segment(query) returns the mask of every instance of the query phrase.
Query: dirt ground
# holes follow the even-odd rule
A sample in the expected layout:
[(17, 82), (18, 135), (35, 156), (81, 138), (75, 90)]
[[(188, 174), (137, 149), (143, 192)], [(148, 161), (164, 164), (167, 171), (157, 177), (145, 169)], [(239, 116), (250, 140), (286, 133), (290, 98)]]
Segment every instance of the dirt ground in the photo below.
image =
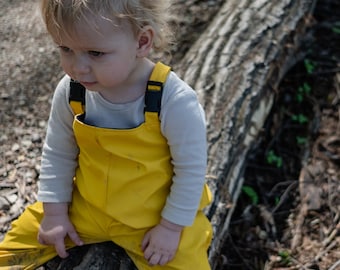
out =
[[(244, 187), (232, 220), (228, 238), (220, 257), (220, 269), (340, 269), (340, 140), (339, 104), (340, 100), (340, 20), (339, 16), (340, 4), (335, 0), (319, 0), (313, 17), (314, 26), (309, 30), (314, 39), (303, 45), (307, 55), (282, 80), (275, 105), (266, 123), (259, 147), (249, 156)], [(19, 215), (27, 204), (33, 203), (36, 199), (37, 183), (41, 153), (53, 89), (62, 75), (58, 62), (58, 56), (54, 46), (46, 34), (40, 19), (36, 0), (12, 0), (0, 2), (0, 156), (0, 240), (10, 226), (10, 222)], [(174, 67), (197, 37), (209, 23), (224, 0), (175, 0), (173, 9), (176, 19), (178, 43), (172, 49)]]

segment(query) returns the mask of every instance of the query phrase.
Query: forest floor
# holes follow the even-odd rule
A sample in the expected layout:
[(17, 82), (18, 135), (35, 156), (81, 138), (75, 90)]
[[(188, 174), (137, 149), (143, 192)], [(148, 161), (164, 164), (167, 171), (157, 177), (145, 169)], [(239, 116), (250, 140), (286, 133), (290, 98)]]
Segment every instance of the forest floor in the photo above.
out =
[[(340, 97), (340, 20), (339, 16), (340, 4), (335, 0), (319, 0), (313, 15), (313, 24), (308, 31), (313, 38), (306, 44), (302, 44), (302, 50), (306, 51), (305, 57), (288, 72), (281, 82), (275, 104), (265, 126), (257, 148), (249, 156), (244, 186), (231, 222), (228, 238), (220, 257), (220, 269), (340, 269)], [(35, 0), (11, 0), (0, 3), (0, 140), (0, 240), (9, 228), (12, 220), (18, 217), (26, 206), (36, 201), (37, 183), (41, 153), (53, 90), (62, 75), (58, 62), (58, 56), (54, 46), (44, 31)], [(172, 50), (172, 63), (176, 71), (176, 65), (214, 16), (224, 0), (175, 0), (173, 13), (177, 15), (178, 41)]]

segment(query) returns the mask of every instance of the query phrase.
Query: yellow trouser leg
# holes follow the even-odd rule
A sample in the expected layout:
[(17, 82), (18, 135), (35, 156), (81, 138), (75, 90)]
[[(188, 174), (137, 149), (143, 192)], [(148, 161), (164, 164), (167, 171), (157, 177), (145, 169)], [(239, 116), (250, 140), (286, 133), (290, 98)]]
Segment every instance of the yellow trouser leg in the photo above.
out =
[[(141, 243), (144, 235), (147, 230), (136, 230), (118, 236), (115, 232), (117, 232), (116, 226), (112, 226), (111, 229), (112, 236), (111, 237), (112, 241), (124, 248), (139, 270), (186, 270), (190, 269), (199, 270), (211, 270), (210, 266), (208, 262), (207, 254), (207, 250), (210, 244), (212, 236), (212, 231), (210, 223), (202, 212), (199, 212), (193, 225), (184, 229), (182, 233), (180, 245), (174, 259), (165, 266), (150, 266), (143, 256), (143, 253), (141, 249)], [(117, 225), (121, 227), (123, 225)]]
[(147, 261), (144, 259), (141, 247), (142, 240), (145, 234), (150, 228), (140, 229), (134, 229), (121, 223), (116, 220), (109, 217), (103, 212), (85, 202), (76, 190), (73, 196), (73, 201), (78, 203), (73, 203), (70, 209), (70, 215), (72, 217), (76, 214), (77, 218), (71, 218), (74, 224), (78, 231), (86, 234), (89, 239), (95, 237), (97, 241), (86, 241), (89, 242), (99, 242), (98, 237), (102, 241), (106, 241), (110, 240), (125, 249), (128, 254), (139, 270), (186, 270), (190, 269), (199, 270), (211, 270), (207, 257), (207, 250), (210, 244), (212, 236), (212, 230), (211, 225), (203, 212), (199, 211), (193, 225), (184, 229), (182, 233), (180, 245), (173, 261), (169, 262), (166, 266), (149, 266)]
[[(23, 214), (16, 220), (12, 224), (12, 228), (6, 235), (4, 239), (0, 244), (0, 270), (15, 269), (35, 269), (57, 255), (54, 246), (47, 246), (39, 244), (37, 240), (37, 236), (40, 224), (43, 217), (43, 210), (42, 203), (39, 202), (27, 207)], [(73, 204), (77, 206), (71, 206), (69, 215), (71, 220), (84, 243), (88, 244), (90, 243), (101, 242), (110, 240), (110, 238), (103, 236), (105, 232), (97, 224), (105, 225), (107, 218), (104, 221), (103, 216), (97, 220), (97, 213), (93, 211), (94, 217), (93, 219), (86, 206), (87, 205), (75, 190), (73, 197)], [(66, 238), (65, 242), (66, 248), (70, 248), (74, 246), (70, 239)]]
[[(78, 202), (71, 205), (70, 212), (71, 219), (78, 232), (82, 232), (89, 240), (85, 242), (98, 242), (111, 240), (118, 245), (124, 248), (139, 270), (186, 270), (190, 269), (199, 270), (209, 270), (210, 268), (207, 257), (207, 250), (210, 244), (212, 236), (212, 230), (211, 225), (203, 212), (199, 211), (193, 225), (184, 229), (182, 233), (180, 245), (173, 261), (164, 266), (149, 266), (144, 257), (141, 247), (142, 240), (145, 234), (150, 228), (140, 229), (134, 229), (119, 222), (89, 204), (80, 196), (79, 192), (75, 188), (73, 196), (73, 202)], [(95, 238), (97, 241), (91, 241), (90, 238)], [(121, 206), (125, 206), (125, 202), (122, 202)]]
[(73, 197), (73, 201), (78, 203), (73, 203), (70, 209), (71, 218), (77, 215), (78, 218), (72, 218), (73, 223), (78, 231), (86, 235), (89, 239), (96, 238), (96, 241), (89, 240), (86, 242), (97, 242), (110, 240), (124, 248), (139, 270), (186, 270), (190, 269), (199, 270), (210, 270), (207, 257), (207, 250), (210, 244), (212, 236), (212, 230), (211, 225), (203, 213), (199, 211), (193, 225), (184, 229), (182, 233), (180, 245), (174, 260), (169, 263), (165, 266), (156, 266), (152, 267), (148, 265), (148, 262), (144, 259), (141, 247), (142, 240), (145, 234), (150, 228), (140, 229), (134, 229), (121, 223), (116, 220), (109, 217), (98, 209), (86, 203), (75, 189)]
[[(207, 250), (211, 240), (212, 235), (211, 226), (202, 212), (199, 212), (193, 225), (183, 230), (180, 245), (174, 260), (162, 267), (158, 266), (150, 267), (144, 258), (141, 248), (141, 243), (145, 234), (148, 229), (138, 230), (128, 227), (109, 217), (106, 214), (86, 203), (76, 190), (73, 195), (73, 202), (70, 208), (70, 218), (81, 238), (86, 244), (111, 240), (125, 249), (138, 268), (140, 270), (186, 270), (190, 269), (201, 270), (210, 270), (207, 258)], [(43, 215), (42, 207), (42, 203), (37, 203), (28, 207), (18, 220), (14, 221), (12, 225), (12, 229), (6, 235), (4, 241), (0, 243), (0, 270), (15, 269), (34, 269), (56, 256), (55, 250), (53, 246), (44, 246), (39, 244), (37, 240), (37, 236), (39, 225)], [(75, 245), (67, 238), (66, 243), (67, 249)]]
[[(42, 203), (38, 202), (28, 207), (20, 217), (12, 223), (12, 228), (6, 235), (4, 239), (0, 244), (0, 270), (15, 269), (34, 269), (43, 264), (57, 255), (54, 247), (42, 245), (37, 241), (37, 237), (38, 231), (43, 214)], [(110, 240), (109, 238), (103, 238), (100, 228), (97, 227), (96, 219), (90, 219), (86, 208), (80, 204), (80, 208), (76, 208), (81, 212), (75, 211), (70, 212), (70, 218), (84, 243), (88, 244), (89, 243), (100, 242)], [(65, 241), (66, 248), (72, 248), (74, 245), (68, 237)]]
[(6, 235), (4, 239), (0, 244), (0, 270), (11, 269), (34, 269), (55, 256), (57, 255), (53, 247), (49, 247), (38, 244), (37, 236), (39, 225), (43, 215), (41, 202), (36, 204), (29, 206), (21, 216), (17, 220), (12, 223), (12, 228)]

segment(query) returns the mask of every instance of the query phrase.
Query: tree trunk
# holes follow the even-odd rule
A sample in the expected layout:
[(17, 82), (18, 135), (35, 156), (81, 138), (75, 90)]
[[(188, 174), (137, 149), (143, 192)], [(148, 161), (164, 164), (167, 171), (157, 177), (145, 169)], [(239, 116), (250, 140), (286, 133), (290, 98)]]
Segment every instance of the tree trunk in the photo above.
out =
[(272, 107), (279, 83), (286, 71), (300, 59), (303, 53), (299, 49), (300, 41), (305, 38), (306, 29), (310, 24), (310, 20), (316, 1), (312, 0), (278, 0), (274, 1), (262, 0), (242, 0), (238, 1), (226, 1), (214, 20), (189, 51), (181, 62), (179, 69), (180, 76), (194, 88), (197, 92), (206, 112), (208, 128), (208, 182), (214, 194), (214, 201), (207, 210), (207, 214), (213, 225), (215, 234), (210, 250), (209, 259), (214, 270), (221, 253), (221, 249), (226, 237), (230, 219), (236, 204), (243, 182), (243, 176), (247, 154), (255, 145), (264, 123)]
[(90, 270), (94, 269), (103, 270), (137, 270), (137, 269), (131, 260), (123, 249), (112, 242), (105, 242), (101, 243), (76, 247), (69, 250), (69, 256), (65, 259), (62, 260), (60, 257), (56, 257), (45, 264), (44, 267), (45, 270), (72, 270), (70, 269), (79, 270)]
[[(309, 23), (309, 17), (313, 10), (316, 0), (239, 0), (237, 1), (226, 1), (210, 25), (188, 52), (185, 58), (174, 68), (184, 80), (190, 84), (197, 92), (206, 112), (208, 128), (208, 183), (214, 193), (214, 202), (207, 208), (206, 212), (212, 223), (215, 233), (209, 254), (212, 269), (217, 269), (218, 261), (222, 253), (221, 249), (226, 237), (230, 219), (243, 183), (243, 174), (245, 166), (245, 160), (252, 147), (256, 145), (256, 140), (271, 109), (279, 82), (288, 69), (301, 57), (299, 53), (299, 43), (305, 35), (305, 30)], [(65, 263), (77, 257), (78, 262), (72, 265), (82, 265), (75, 269), (93, 269), (93, 262), (102, 263), (99, 269), (124, 269), (131, 270), (135, 268), (125, 253), (113, 244), (106, 243), (93, 245), (85, 251), (81, 248), (75, 248), (70, 258), (61, 261), (64, 266), (60, 268), (60, 259), (58, 263), (59, 267), (53, 265), (52, 269), (73, 269), (70, 267), (66, 268)], [(108, 257), (115, 256), (119, 261), (112, 260), (108, 263)], [(53, 259), (50, 264), (59, 260)]]

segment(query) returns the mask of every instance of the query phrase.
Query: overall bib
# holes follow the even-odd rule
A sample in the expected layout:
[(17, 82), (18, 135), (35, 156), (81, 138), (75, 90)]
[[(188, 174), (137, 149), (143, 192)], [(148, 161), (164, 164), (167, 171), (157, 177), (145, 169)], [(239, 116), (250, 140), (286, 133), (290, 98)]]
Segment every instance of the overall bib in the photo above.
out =
[[(207, 257), (207, 252), (212, 236), (211, 225), (201, 210), (210, 202), (211, 198), (208, 187), (204, 186), (200, 207), (193, 225), (183, 228), (179, 247), (174, 259), (165, 266), (149, 266), (143, 255), (141, 248), (141, 242), (146, 232), (159, 223), (162, 211), (172, 183), (173, 170), (169, 148), (165, 139), (161, 133), (159, 118), (160, 103), (162, 87), (170, 70), (167, 66), (157, 63), (148, 83), (146, 98), (145, 121), (140, 126), (130, 129), (109, 129), (90, 126), (83, 122), (84, 114), (76, 114), (73, 126), (74, 132), (80, 151), (78, 160), (79, 165), (76, 171), (72, 201), (69, 211), (70, 218), (81, 238), (86, 243), (96, 243), (110, 240), (123, 247), (139, 269), (210, 270)], [(27, 208), (21, 217), (13, 223), (12, 228), (0, 245), (0, 269), (10, 269), (9, 265), (19, 266), (23, 269), (33, 269), (56, 255), (55, 248), (41, 245), (36, 240), (40, 221), (43, 215), (42, 204), (39, 202)], [(82, 111), (79, 101), (70, 104), (77, 113)], [(75, 246), (70, 240), (66, 239), (67, 248)]]

